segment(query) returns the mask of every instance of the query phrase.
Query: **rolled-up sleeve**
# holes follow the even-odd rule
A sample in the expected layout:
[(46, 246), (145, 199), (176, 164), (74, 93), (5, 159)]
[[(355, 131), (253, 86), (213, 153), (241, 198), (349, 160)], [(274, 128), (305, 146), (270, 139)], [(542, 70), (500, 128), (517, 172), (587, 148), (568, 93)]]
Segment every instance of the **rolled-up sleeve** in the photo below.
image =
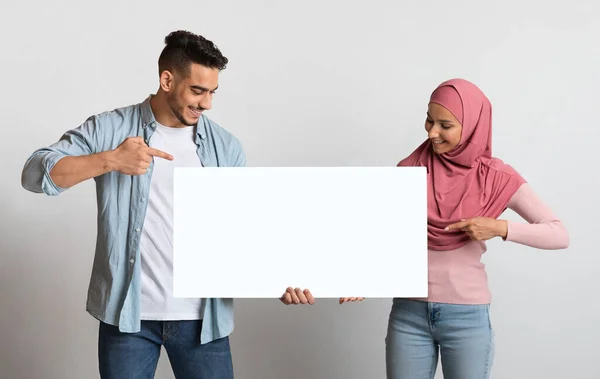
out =
[(92, 116), (85, 121), (82, 125), (63, 134), (57, 142), (47, 147), (41, 148), (33, 152), (26, 162), (22, 171), (21, 180), (22, 187), (27, 190), (36, 193), (43, 193), (50, 196), (54, 196), (58, 195), (65, 190), (55, 184), (50, 175), (50, 173), (59, 160), (68, 156), (76, 156), (89, 155), (95, 153), (98, 139), (97, 116)]

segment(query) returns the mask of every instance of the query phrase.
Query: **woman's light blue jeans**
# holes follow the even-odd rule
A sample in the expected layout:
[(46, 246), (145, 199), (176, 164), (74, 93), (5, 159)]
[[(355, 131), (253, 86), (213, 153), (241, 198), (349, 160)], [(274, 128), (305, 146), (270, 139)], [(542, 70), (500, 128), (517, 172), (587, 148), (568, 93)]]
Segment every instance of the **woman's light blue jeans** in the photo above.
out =
[(489, 311), (489, 304), (477, 305), (463, 305), (427, 302), (407, 299), (394, 299), (390, 315), (386, 340), (386, 367), (388, 379), (434, 379), (439, 355), (444, 379), (488, 379), (493, 362), (494, 350), (494, 335), (491, 325)]

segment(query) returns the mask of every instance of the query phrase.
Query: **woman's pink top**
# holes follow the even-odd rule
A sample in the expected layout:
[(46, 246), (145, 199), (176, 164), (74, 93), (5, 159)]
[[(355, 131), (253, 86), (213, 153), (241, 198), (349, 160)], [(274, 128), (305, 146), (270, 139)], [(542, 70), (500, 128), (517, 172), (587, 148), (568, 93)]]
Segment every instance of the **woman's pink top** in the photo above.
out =
[[(485, 266), (481, 261), (482, 254), (486, 251), (486, 244), (481, 241), (471, 241), (462, 247), (451, 251), (439, 251), (429, 250), (428, 257), (429, 292), (427, 298), (419, 300), (434, 302), (461, 304), (490, 304), (491, 298)], [(508, 231), (506, 240), (541, 249), (559, 249), (566, 248), (569, 244), (569, 234), (561, 222), (547, 205), (540, 200), (528, 184), (523, 184), (511, 198), (508, 207), (522, 217), (527, 222), (508, 222)]]

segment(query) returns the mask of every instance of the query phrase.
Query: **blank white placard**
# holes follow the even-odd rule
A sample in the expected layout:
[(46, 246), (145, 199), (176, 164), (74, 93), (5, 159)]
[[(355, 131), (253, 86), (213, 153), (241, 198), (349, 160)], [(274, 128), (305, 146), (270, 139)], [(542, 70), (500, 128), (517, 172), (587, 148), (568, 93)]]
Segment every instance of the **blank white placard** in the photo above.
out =
[(419, 167), (355, 167), (191, 168), (181, 167), (174, 170), (174, 296), (204, 298), (279, 298), (288, 286), (309, 289), (316, 298), (354, 297), (426, 297), (427, 289), (426, 169)]

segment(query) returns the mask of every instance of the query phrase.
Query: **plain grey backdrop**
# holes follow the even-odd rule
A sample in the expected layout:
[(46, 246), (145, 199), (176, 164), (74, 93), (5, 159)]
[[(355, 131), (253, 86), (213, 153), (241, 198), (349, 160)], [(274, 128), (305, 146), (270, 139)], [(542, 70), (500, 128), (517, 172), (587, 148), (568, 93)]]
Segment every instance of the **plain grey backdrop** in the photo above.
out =
[[(95, 188), (90, 180), (53, 199), (24, 191), (19, 182), (24, 161), (34, 149), (55, 142), (65, 130), (76, 127), (90, 115), (141, 101), (158, 87), (157, 59), (167, 33), (184, 28), (214, 40), (231, 62), (222, 75), (213, 110), (206, 114), (241, 138), (251, 166), (394, 166), (426, 137), (423, 126), (429, 93), (443, 80), (461, 76), (478, 84), (491, 99), (494, 111), (494, 154), (514, 166), (562, 219), (572, 235), (568, 251), (544, 251), (493, 240), (485, 257), (493, 295), (492, 320), (498, 344), (492, 378), (600, 378), (598, 278), (600, 263), (598, 244), (598, 150), (600, 139), (598, 106), (600, 54), (600, 3), (594, 0), (553, 3), (527, 0), (495, 2), (469, 1), (386, 2), (280, 1), (60, 1), (2, 2), (0, 32), (2, 88), (0, 96), (2, 169), (0, 236), (0, 377), (7, 378), (81, 379), (97, 377), (97, 322), (83, 310), (95, 245)], [(319, 299), (314, 306), (285, 307), (274, 298), (236, 301), (236, 327), (231, 340), (237, 379), (384, 378), (384, 338), (391, 299), (366, 299), (363, 303), (339, 306), (334, 299)], [(285, 270), (290, 264), (310, 267), (316, 263), (283, 252), (275, 270)], [(156, 378), (174, 378), (163, 352)], [(360, 264), (360, 256), (339, 262), (339, 271), (349, 264)], [(505, 217), (519, 219), (509, 211)]]

